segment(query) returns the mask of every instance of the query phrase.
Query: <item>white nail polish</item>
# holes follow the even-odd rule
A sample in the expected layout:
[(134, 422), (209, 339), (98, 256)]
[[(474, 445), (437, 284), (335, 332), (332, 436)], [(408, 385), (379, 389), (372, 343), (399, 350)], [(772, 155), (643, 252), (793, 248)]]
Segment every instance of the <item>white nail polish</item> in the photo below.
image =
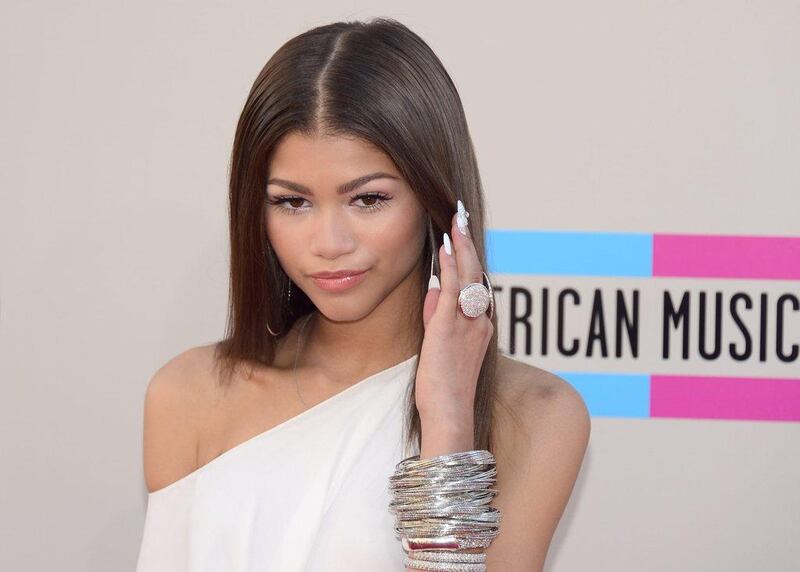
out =
[(460, 198), (457, 202), (457, 209), (456, 222), (458, 230), (465, 236), (469, 236), (467, 222), (467, 217), (469, 217), (469, 213), (465, 209), (463, 204)]
[(443, 236), (445, 251), (448, 255), (452, 255), (452, 251), (451, 242), (449, 237), (447, 233), (445, 232)]
[(431, 290), (432, 288), (441, 289), (440, 287), (440, 283), (438, 277), (434, 274), (430, 277), (428, 285), (428, 290)]

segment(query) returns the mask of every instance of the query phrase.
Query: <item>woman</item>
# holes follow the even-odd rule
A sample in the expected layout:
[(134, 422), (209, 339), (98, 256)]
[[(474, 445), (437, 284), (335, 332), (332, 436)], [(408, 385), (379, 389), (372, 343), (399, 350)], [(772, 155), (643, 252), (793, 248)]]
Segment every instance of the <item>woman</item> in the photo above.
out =
[[(424, 41), (397, 21), (384, 19), (319, 26), (290, 40), (269, 60), (252, 87), (235, 132), (230, 183), (231, 284), (228, 330), (223, 342), (185, 350), (155, 373), (145, 394), (144, 471), (150, 497), (137, 570), (245, 571), (486, 570), (508, 572), (542, 570), (550, 540), (571, 493), (588, 442), (590, 421), (581, 397), (558, 376), (498, 354), (494, 303), (485, 270), (483, 194), (476, 161), (459, 95), (441, 63)], [(422, 520), (399, 501), (404, 487), (427, 470), (426, 487), (437, 474), (448, 485), (471, 474), (470, 507), (457, 516), (471, 522), (458, 534), (445, 526), (420, 532)]]

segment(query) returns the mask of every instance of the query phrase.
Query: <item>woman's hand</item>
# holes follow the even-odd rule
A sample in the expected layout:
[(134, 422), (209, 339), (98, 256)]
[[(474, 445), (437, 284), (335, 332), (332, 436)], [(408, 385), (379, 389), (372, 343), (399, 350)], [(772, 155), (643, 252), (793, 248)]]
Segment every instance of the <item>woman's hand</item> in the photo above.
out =
[(483, 283), (482, 268), (471, 238), (461, 233), (456, 224), (457, 212), (451, 220), (451, 232), (452, 254), (447, 254), (444, 243), (438, 250), (441, 270), (440, 289), (432, 288), (427, 292), (423, 309), (424, 335), (416, 377), (415, 400), (423, 425), (446, 423), (451, 419), (472, 419), (477, 381), (486, 351), (494, 330), (490, 317), (485, 313), (475, 318), (469, 318), (463, 314), (458, 306), (458, 298), (461, 288), (472, 282)]

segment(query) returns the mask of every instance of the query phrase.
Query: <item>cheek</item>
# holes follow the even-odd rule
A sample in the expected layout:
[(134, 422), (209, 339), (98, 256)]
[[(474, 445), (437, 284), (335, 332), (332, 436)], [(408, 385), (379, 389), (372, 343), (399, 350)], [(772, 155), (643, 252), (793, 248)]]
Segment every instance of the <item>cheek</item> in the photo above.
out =
[(386, 217), (384, 224), (371, 226), (366, 238), (369, 244), (369, 248), (381, 258), (391, 260), (392, 264), (408, 259), (415, 260), (425, 240), (424, 229), (424, 220), (416, 210), (409, 209), (404, 212), (397, 212), (393, 217)]
[(283, 225), (273, 217), (267, 223), (267, 238), (273, 251), (277, 256), (282, 265), (285, 260), (293, 260), (303, 241), (296, 240), (295, 233), (292, 232), (291, 227)]

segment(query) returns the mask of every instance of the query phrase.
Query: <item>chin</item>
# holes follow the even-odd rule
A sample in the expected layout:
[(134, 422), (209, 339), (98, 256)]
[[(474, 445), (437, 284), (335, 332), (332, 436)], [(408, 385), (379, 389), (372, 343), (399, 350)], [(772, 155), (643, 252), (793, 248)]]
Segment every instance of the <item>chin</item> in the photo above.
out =
[(310, 298), (319, 313), (332, 322), (356, 322), (368, 316), (380, 302), (383, 298), (369, 294), (352, 292), (352, 294), (329, 294), (317, 295)]

